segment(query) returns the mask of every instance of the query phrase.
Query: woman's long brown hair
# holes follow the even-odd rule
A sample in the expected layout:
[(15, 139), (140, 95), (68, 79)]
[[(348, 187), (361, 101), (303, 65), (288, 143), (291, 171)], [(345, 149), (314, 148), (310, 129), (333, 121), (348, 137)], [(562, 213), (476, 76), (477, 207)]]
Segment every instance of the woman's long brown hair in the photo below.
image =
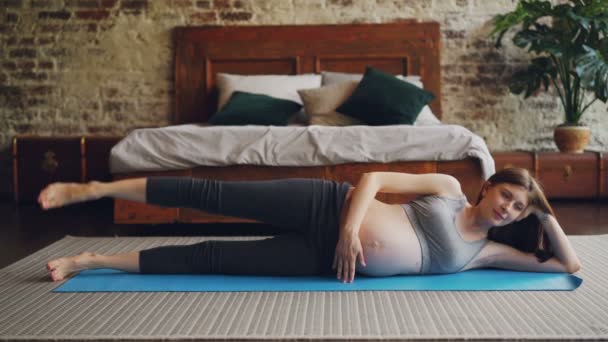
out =
[[(550, 240), (545, 232), (538, 218), (534, 214), (530, 214), (529, 216), (519, 221), (515, 221), (507, 225), (498, 227), (492, 227), (488, 233), (488, 239), (501, 243), (509, 245), (524, 252), (533, 253), (541, 263), (551, 258), (554, 254), (552, 250)], [(553, 211), (539, 183), (526, 169), (520, 168), (506, 168), (492, 175), (487, 181), (494, 185), (505, 183), (522, 186), (528, 190), (528, 205), (534, 205), (544, 212), (555, 216)], [(480, 191), (477, 201), (477, 204), (482, 200), (482, 191)]]

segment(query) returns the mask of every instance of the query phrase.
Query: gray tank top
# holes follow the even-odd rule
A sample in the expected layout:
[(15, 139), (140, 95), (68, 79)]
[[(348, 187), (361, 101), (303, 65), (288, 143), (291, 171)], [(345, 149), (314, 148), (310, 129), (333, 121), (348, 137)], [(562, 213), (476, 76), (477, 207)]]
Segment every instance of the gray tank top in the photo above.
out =
[(471, 242), (465, 241), (461, 236), (455, 225), (456, 213), (466, 205), (466, 198), (463, 194), (461, 198), (450, 198), (437, 195), (424, 195), (402, 206), (413, 226), (421, 247), (422, 259), (421, 274), (437, 274), (458, 272), (465, 266), (478, 254), (488, 241), (487, 239)]

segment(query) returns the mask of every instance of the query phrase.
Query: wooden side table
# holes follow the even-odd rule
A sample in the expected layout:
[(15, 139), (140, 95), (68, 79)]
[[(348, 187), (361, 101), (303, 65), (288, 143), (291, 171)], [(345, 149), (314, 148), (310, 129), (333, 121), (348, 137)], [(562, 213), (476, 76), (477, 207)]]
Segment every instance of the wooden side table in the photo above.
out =
[(548, 152), (509, 151), (492, 153), (498, 171), (508, 167), (520, 167), (528, 169), (540, 182), (548, 198), (580, 199), (587, 198), (604, 198), (608, 197), (606, 166), (606, 161), (603, 153), (595, 152), (585, 152), (581, 154), (575, 154), (556, 152)]

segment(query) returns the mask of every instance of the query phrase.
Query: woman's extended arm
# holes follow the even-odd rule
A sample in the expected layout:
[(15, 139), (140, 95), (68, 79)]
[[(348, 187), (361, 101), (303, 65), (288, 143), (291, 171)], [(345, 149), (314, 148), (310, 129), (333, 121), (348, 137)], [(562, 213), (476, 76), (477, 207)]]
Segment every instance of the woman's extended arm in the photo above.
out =
[(462, 193), (460, 183), (452, 176), (444, 174), (433, 173), (423, 174), (412, 174), (396, 172), (370, 172), (363, 175), (352, 194), (351, 205), (347, 213), (341, 230), (353, 234), (358, 234), (359, 228), (370, 204), (373, 200), (378, 192), (412, 194), (443, 194), (449, 196), (458, 196)]
[(350, 207), (340, 228), (340, 233), (348, 234), (358, 236), (359, 229), (365, 215), (370, 204), (375, 197), (379, 189), (378, 184), (375, 180), (375, 178), (372, 173), (365, 173), (360, 179), (357, 185), (353, 191), (351, 197)]
[(580, 261), (577, 256), (566, 235), (555, 217), (549, 214), (543, 212), (537, 209), (535, 213), (541, 222), (542, 225), (550, 240), (553, 251), (558, 259), (564, 264), (570, 273), (574, 273), (580, 269), (581, 265)]

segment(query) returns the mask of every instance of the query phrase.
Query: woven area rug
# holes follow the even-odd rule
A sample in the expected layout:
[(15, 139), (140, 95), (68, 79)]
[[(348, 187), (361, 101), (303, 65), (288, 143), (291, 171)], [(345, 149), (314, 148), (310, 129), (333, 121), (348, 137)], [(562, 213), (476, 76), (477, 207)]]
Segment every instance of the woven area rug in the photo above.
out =
[(46, 262), (57, 257), (91, 251), (107, 254), (171, 244), (188, 244), (210, 239), (258, 239), (263, 237), (142, 237), (86, 238), (68, 236), (39, 251), (0, 270), (0, 341), (17, 340), (32, 340), (61, 341), (66, 340), (143, 341), (166, 340), (349, 340), (502, 340), (509, 339), (532, 340), (608, 340), (608, 235), (569, 236), (583, 266), (576, 275), (584, 279), (583, 284), (576, 291), (534, 291), (418, 292), (393, 291), (331, 292), (231, 292), (177, 293), (50, 293), (59, 283), (50, 282), (45, 267)]

